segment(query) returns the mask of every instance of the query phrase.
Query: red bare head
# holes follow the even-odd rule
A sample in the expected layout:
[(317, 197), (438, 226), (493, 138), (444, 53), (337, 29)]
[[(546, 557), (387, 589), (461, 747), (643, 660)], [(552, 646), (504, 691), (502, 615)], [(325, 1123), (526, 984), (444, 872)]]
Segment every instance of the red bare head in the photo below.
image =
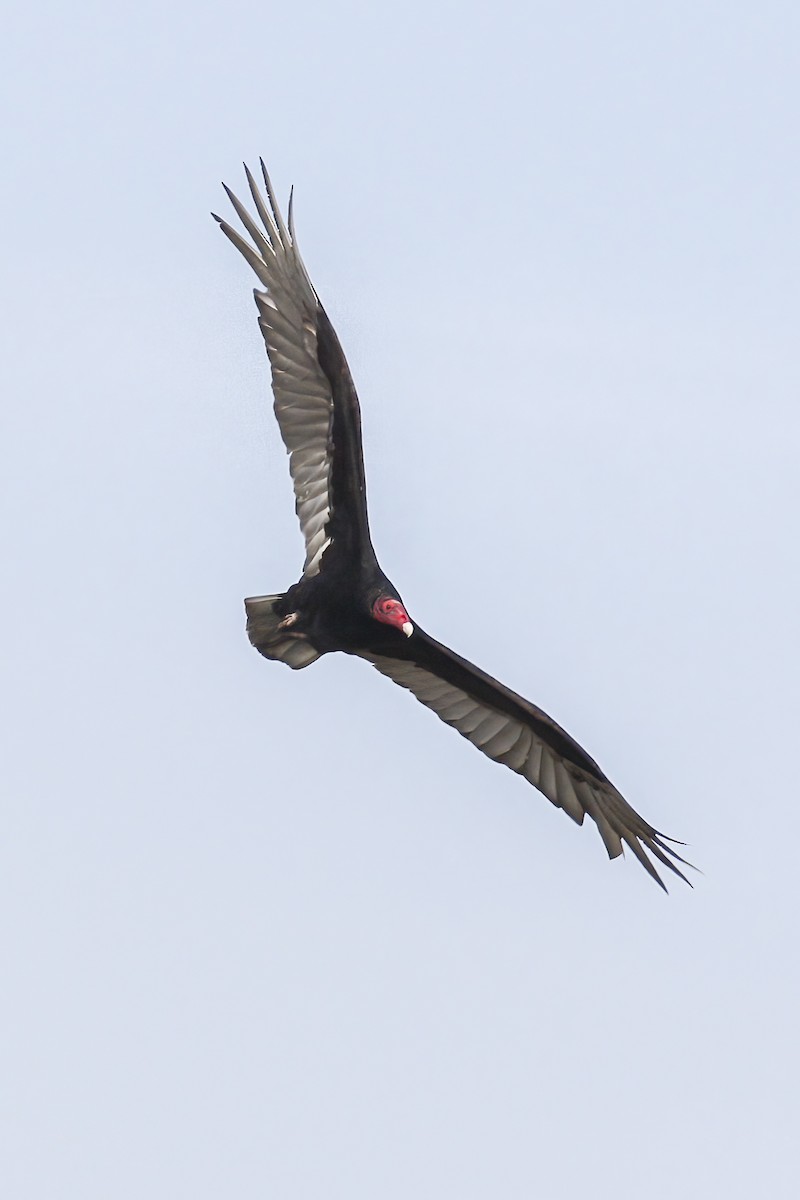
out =
[(409, 638), (413, 632), (413, 626), (403, 605), (398, 599), (381, 594), (372, 605), (372, 615), (377, 620), (397, 628), (403, 632)]

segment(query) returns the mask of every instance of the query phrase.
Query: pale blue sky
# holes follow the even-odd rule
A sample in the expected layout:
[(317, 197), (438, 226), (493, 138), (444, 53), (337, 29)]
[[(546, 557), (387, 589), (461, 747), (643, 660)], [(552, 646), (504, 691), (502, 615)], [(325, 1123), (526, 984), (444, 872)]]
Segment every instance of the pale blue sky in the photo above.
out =
[[(58, 5), (45, 0), (5, 24), (2, 373), (3, 611), (7, 689), (0, 875), (0, 1173), (13, 1200), (270, 1197), (286, 1200), (584, 1200), (795, 1195), (800, 967), (797, 950), (798, 384), (800, 9), (788, 3), (200, 4)], [(633, 861), (609, 863), (593, 827), (580, 830), (519, 779), (488, 762), (404, 693), (355, 660), (329, 658), (298, 674), (258, 658), (245, 641), (242, 596), (285, 589), (298, 575), (303, 555), (247, 269), (207, 215), (263, 153), (283, 199), (294, 182), (298, 233), (307, 266), (341, 337), (361, 395), (373, 533), (382, 563), (420, 624), (553, 713), (652, 822), (687, 842), (704, 875), (664, 897)]]

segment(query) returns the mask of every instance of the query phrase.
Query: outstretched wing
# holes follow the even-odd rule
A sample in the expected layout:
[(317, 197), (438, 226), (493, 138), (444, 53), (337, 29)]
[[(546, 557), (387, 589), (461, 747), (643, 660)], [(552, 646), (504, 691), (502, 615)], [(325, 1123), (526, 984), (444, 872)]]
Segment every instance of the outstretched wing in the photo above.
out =
[(621, 855), (625, 843), (663, 890), (667, 888), (645, 850), (688, 883), (676, 862), (688, 865), (667, 843), (667, 839), (638, 815), (580, 746), (547, 714), (429, 636), (418, 627), (403, 650), (407, 659), (361, 653), (382, 673), (407, 690), (489, 757), (519, 773), (580, 825), (587, 813), (597, 826), (610, 858)]
[(213, 214), (228, 238), (247, 260), (265, 288), (255, 290), (259, 321), (271, 365), (275, 412), (289, 456), (298, 516), (306, 547), (304, 576), (317, 574), (325, 550), (333, 540), (358, 544), (368, 535), (366, 501), (358, 400), (341, 346), (310, 281), (297, 248), (290, 197), (288, 226), (284, 223), (263, 160), (261, 164), (269, 204), (268, 208), (248, 168), (244, 169), (261, 227), (227, 186), (225, 190), (253, 244), (221, 218)]

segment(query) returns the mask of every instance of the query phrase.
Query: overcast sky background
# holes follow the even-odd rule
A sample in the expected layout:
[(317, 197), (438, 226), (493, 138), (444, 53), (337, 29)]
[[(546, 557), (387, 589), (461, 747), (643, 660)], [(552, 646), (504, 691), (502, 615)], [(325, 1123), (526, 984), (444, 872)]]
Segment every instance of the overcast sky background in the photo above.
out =
[[(795, 3), (549, 3), (59, 4), (45, 0), (4, 22), (2, 414), (4, 742), (0, 885), (0, 1175), (14, 1200), (273, 1197), (289, 1200), (577, 1200), (796, 1194), (800, 979), (798, 956), (798, 368), (800, 11)], [(285, 589), (300, 573), (302, 549), (247, 268), (209, 218), (262, 153), (284, 200), (293, 182), (303, 258), (339, 332), (361, 395), (372, 524), (379, 557), (418, 622), (546, 709), (575, 735), (648, 820), (680, 839), (703, 873), (665, 897), (632, 859), (609, 863), (592, 823), (580, 830), (511, 772), (499, 769), (360, 661), (329, 658), (298, 674), (256, 656), (244, 636), (243, 596)]]

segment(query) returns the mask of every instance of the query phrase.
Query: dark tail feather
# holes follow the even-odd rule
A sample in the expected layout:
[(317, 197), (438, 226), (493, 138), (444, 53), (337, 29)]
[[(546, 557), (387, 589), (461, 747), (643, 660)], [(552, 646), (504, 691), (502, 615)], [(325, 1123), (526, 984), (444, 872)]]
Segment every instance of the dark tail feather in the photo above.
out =
[(303, 635), (292, 632), (291, 627), (281, 628), (283, 618), (274, 611), (275, 603), (283, 598), (281, 594), (247, 598), (244, 602), (247, 616), (247, 634), (253, 646), (266, 658), (283, 662), (295, 669), (300, 669), (309, 665), (320, 656)]

